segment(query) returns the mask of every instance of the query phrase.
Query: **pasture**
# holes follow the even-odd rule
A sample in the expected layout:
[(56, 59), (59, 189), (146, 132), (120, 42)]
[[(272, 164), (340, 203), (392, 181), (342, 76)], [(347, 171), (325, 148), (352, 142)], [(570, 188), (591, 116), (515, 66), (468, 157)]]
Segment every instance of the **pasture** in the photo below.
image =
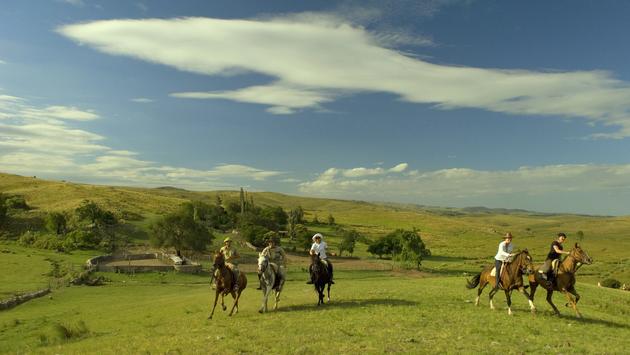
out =
[[(514, 295), (514, 316), (507, 316), (503, 294), (499, 293), (496, 298), (498, 310), (490, 311), (485, 296), (480, 307), (473, 306), (475, 292), (464, 288), (464, 277), (426, 275), (414, 272), (398, 273), (354, 270), (338, 271), (332, 291), (332, 302), (318, 307), (312, 286), (304, 284), (305, 272), (291, 270), (277, 311), (259, 315), (261, 292), (250, 285), (243, 294), (239, 313), (231, 318), (218, 309), (213, 320), (207, 320), (213, 295), (206, 276), (167, 274), (106, 274), (111, 281), (104, 287), (63, 287), (48, 297), (37, 299), (0, 314), (0, 341), (3, 352), (14, 353), (36, 352), (42, 353), (301, 353), (465, 352), (470, 353), (498, 352), (513, 353), (539, 352), (558, 353), (622, 353), (630, 345), (629, 332), (630, 298), (627, 292), (577, 284), (584, 298), (580, 304), (584, 319), (576, 319), (570, 309), (561, 306), (562, 317), (554, 317), (543, 299), (537, 299), (538, 315), (531, 316), (526, 300), (519, 295)], [(248, 273), (248, 279), (253, 286), (256, 274)], [(556, 296), (557, 304), (563, 304), (561, 297)]]
[[(192, 275), (173, 272), (138, 274), (97, 273), (106, 279), (105, 286), (66, 286), (72, 273), (80, 272), (86, 260), (103, 252), (78, 250), (67, 253), (22, 247), (14, 241), (20, 232), (41, 224), (41, 217), (50, 211), (72, 211), (87, 197), (122, 215), (130, 216), (124, 227), (132, 231), (130, 249), (148, 253), (147, 225), (189, 199), (213, 203), (219, 194), (224, 201), (237, 200), (238, 192), (193, 192), (171, 188), (147, 189), (74, 184), (0, 174), (0, 192), (24, 196), (32, 210), (14, 212), (0, 243), (0, 298), (51, 286), (53, 293), (0, 313), (0, 352), (7, 353), (318, 353), (372, 353), (395, 352), (422, 353), (575, 353), (623, 353), (630, 345), (630, 292), (596, 287), (597, 282), (612, 276), (626, 283), (630, 280), (630, 258), (629, 217), (584, 216), (511, 211), (441, 208), (305, 198), (271, 193), (253, 193), (256, 204), (289, 207), (302, 206), (309, 221), (317, 214), (321, 220), (331, 213), (341, 227), (356, 229), (372, 241), (397, 228), (417, 228), (433, 256), (423, 259), (421, 272), (398, 269), (391, 260), (381, 260), (369, 254), (365, 243), (357, 243), (353, 257), (334, 258), (336, 284), (331, 289), (332, 302), (319, 307), (313, 285), (306, 285), (308, 258), (299, 242), (282, 241), (284, 248), (297, 250), (289, 255), (288, 280), (282, 293), (278, 311), (258, 314), (263, 294), (255, 289), (258, 282), (254, 271), (257, 253), (240, 245), (242, 271), (247, 272), (248, 286), (241, 297), (239, 313), (230, 318), (218, 307), (213, 320), (207, 320), (215, 294), (208, 282), (209, 259), (201, 259), (206, 274)], [(528, 301), (518, 293), (512, 294), (514, 316), (508, 316), (503, 292), (495, 296), (496, 311), (489, 310), (487, 287), (477, 308), (473, 305), (477, 291), (465, 289), (466, 280), (491, 261), (504, 231), (512, 231), (517, 248), (528, 248), (535, 262), (542, 262), (555, 233), (562, 230), (570, 236), (566, 248), (579, 241), (595, 262), (578, 270), (576, 287), (582, 298), (578, 306), (584, 318), (576, 319), (561, 293), (553, 296), (563, 316), (554, 317), (541, 292), (536, 293), (537, 316), (530, 315)], [(332, 226), (308, 223), (309, 230), (323, 233), (332, 252), (337, 252), (342, 235)], [(224, 236), (217, 232), (212, 250), (218, 249)], [(577, 231), (583, 231), (583, 241), (576, 238)], [(226, 305), (231, 308), (232, 300), (228, 296)]]

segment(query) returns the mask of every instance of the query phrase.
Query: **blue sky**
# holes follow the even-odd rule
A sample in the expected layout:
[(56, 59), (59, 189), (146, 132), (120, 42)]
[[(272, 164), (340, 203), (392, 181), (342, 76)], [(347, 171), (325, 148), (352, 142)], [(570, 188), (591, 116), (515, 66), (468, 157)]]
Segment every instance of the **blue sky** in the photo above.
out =
[(630, 215), (630, 92), (629, 3), (618, 1), (461, 1), (457, 0), (300, 2), (290, 1), (96, 1), (89, 0), (9, 1), (0, 7), (0, 171), (90, 183), (153, 187), (169, 185), (196, 190), (233, 189), (243, 186), (254, 191), (274, 191), (300, 195), (461, 207), (478, 205), (555, 212)]

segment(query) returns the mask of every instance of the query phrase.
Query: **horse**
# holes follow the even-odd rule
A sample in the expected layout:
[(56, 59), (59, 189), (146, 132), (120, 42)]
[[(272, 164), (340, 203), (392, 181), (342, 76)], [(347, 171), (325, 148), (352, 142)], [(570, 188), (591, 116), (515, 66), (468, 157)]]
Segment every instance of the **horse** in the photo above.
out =
[(554, 291), (562, 292), (567, 298), (569, 302), (564, 305), (568, 307), (570, 304), (574, 310), (577, 318), (582, 318), (576, 306), (581, 296), (575, 291), (575, 285), (576, 281), (575, 274), (582, 264), (590, 265), (593, 261), (586, 251), (583, 250), (578, 243), (575, 243), (569, 254), (560, 264), (558, 268), (558, 273), (553, 282), (551, 282), (549, 286), (538, 271), (528, 276), (529, 282), (531, 289), (530, 298), (533, 302), (537, 286), (540, 286), (547, 290), (547, 295), (546, 299), (553, 309), (555, 314), (559, 316), (560, 312), (552, 301), (552, 296)]
[(278, 272), (279, 268), (277, 264), (270, 262), (268, 256), (261, 253), (259, 253), (258, 264), (258, 273), (260, 276), (263, 296), (261, 308), (259, 309), (259, 313), (267, 312), (267, 303), (270, 293), (275, 290), (275, 297), (274, 310), (277, 310), (281, 292), (285, 281)]
[(215, 279), (216, 287), (216, 291), (214, 303), (211, 314), (209, 315), (208, 319), (212, 319), (217, 303), (219, 296), (221, 296), (221, 305), (223, 310), (225, 311), (226, 307), (224, 303), (224, 296), (230, 293), (234, 299), (234, 303), (228, 316), (232, 316), (233, 313), (238, 313), (238, 302), (242, 292), (247, 287), (247, 278), (243, 272), (239, 272), (238, 279), (238, 290), (235, 292), (233, 285), (234, 280), (233, 273), (225, 264), (225, 257), (221, 252), (217, 252), (214, 257), (214, 264), (213, 275), (215, 270), (218, 270), (218, 274)]
[(532, 259), (527, 249), (524, 249), (514, 255), (511, 262), (507, 263), (501, 276), (501, 284), (498, 288), (496, 282), (496, 277), (491, 275), (492, 270), (495, 266), (487, 266), (478, 274), (474, 276), (472, 280), (467, 280), (467, 289), (473, 289), (478, 286), (478, 293), (474, 304), (478, 307), (481, 294), (486, 285), (490, 284), (493, 288), (489, 294), (490, 309), (494, 310), (493, 298), (500, 288), (504, 290), (508, 307), (508, 314), (512, 316), (511, 303), (511, 292), (516, 289), (524, 295), (528, 300), (531, 312), (535, 313), (536, 309), (532, 299), (526, 290), (522, 278), (523, 274), (530, 274), (534, 272), (532, 263)]
[(312, 254), (311, 257), (310, 276), (315, 288), (315, 290), (318, 294), (318, 306), (324, 303), (324, 290), (327, 284), (327, 299), (330, 303), (330, 294), (331, 280), (328, 268), (320, 258), (319, 254)]

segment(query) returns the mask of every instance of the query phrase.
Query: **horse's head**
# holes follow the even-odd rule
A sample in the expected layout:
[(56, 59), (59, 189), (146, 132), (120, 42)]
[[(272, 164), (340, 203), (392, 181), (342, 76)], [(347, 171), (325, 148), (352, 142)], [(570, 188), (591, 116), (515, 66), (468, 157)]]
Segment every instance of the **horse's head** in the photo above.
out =
[(213, 265), (215, 269), (218, 268), (225, 266), (225, 258), (223, 254), (220, 251), (216, 253), (215, 252)]
[(534, 265), (533, 264), (533, 260), (528, 251), (528, 249), (524, 249), (516, 254), (514, 258), (513, 262), (516, 262), (522, 273), (527, 275), (535, 273)]
[(269, 259), (267, 255), (263, 255), (262, 253), (259, 253), (258, 262), (258, 273), (260, 274), (264, 273), (269, 265)]
[(318, 252), (317, 254), (312, 254), (310, 255), (311, 259), (311, 263), (314, 264), (318, 264), (320, 260), (320, 256)]
[(593, 262), (592, 259), (585, 250), (583, 250), (579, 244), (575, 242), (575, 244), (569, 255), (573, 258), (579, 263), (590, 265)]

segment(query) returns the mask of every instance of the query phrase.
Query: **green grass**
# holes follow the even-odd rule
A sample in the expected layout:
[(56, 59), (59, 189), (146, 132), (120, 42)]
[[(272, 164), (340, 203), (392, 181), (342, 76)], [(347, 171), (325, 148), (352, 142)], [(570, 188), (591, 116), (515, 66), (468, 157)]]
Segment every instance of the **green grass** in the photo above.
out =
[[(393, 277), (387, 272), (348, 271), (337, 273), (338, 284), (333, 286), (331, 303), (317, 308), (315, 294), (311, 287), (303, 283), (304, 273), (291, 273), (278, 310), (262, 315), (257, 313), (261, 293), (252, 289), (254, 275), (249, 273), (250, 287), (244, 291), (239, 313), (231, 318), (218, 308), (213, 320), (207, 320), (213, 296), (205, 277), (169, 275), (161, 280), (153, 274), (130, 276), (118, 275), (105, 287), (73, 287), (61, 289), (48, 298), (41, 298), (0, 314), (0, 342), (5, 352), (67, 353), (241, 353), (319, 353), (332, 351), (339, 353), (428, 352), (432, 353), (453, 352), (481, 353), (488, 352), (524, 353), (533, 352), (567, 353), (624, 352), (630, 344), (627, 319), (630, 312), (629, 293), (577, 284), (583, 297), (580, 306), (584, 319), (576, 319), (571, 310), (561, 306), (562, 318), (553, 316), (543, 299), (537, 299), (539, 315), (531, 316), (525, 299), (519, 295), (513, 296), (515, 316), (507, 316), (503, 294), (497, 295), (499, 310), (491, 311), (486, 304), (476, 308), (472, 303), (476, 292), (464, 289), (464, 279), (460, 277)], [(75, 331), (70, 337), (60, 335), (58, 329), (60, 324)], [(563, 297), (556, 295), (556, 304), (563, 304)]]

